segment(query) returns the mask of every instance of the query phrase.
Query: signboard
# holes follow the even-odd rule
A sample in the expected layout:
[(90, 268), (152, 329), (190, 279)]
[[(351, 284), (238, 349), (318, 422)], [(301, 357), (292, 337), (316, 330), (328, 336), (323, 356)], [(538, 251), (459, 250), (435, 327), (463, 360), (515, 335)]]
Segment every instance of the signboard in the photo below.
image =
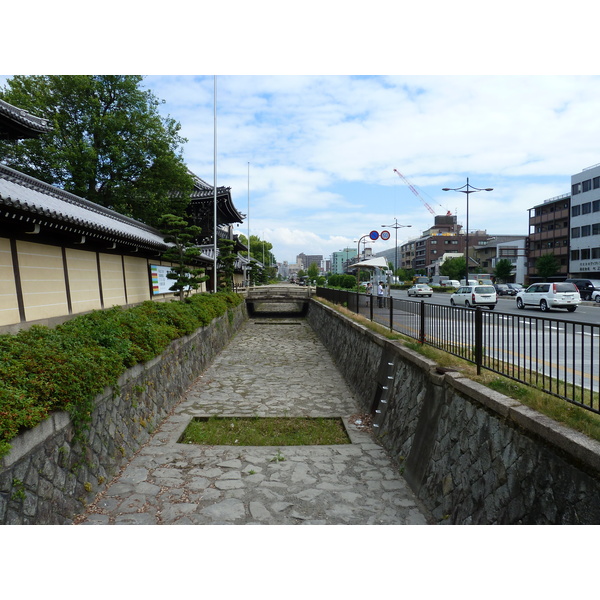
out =
[(379, 233), (375, 230), (374, 230), (370, 232), (369, 236), (371, 240), (376, 241), (379, 237)]
[(382, 231), (380, 235), (382, 240), (386, 241), (390, 238), (390, 234), (389, 231), (385, 230), (383, 231)]
[(166, 266), (150, 265), (150, 270), (152, 286), (152, 294), (154, 295), (172, 292), (169, 288), (174, 284), (174, 280), (168, 279), (167, 274), (171, 271), (171, 267)]

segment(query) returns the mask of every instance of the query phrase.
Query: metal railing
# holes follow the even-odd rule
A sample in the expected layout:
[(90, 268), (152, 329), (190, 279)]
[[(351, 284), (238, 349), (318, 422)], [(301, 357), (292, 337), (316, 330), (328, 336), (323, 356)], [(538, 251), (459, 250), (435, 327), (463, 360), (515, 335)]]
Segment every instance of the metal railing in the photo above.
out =
[(479, 375), (485, 369), (526, 385), (531, 386), (600, 415), (600, 325), (527, 315), (518, 315), (478, 308), (474, 309), (427, 303), (420, 301), (386, 297), (381, 308), (376, 296), (318, 287), (316, 295), (337, 304), (345, 305), (351, 310), (394, 331), (475, 364)]

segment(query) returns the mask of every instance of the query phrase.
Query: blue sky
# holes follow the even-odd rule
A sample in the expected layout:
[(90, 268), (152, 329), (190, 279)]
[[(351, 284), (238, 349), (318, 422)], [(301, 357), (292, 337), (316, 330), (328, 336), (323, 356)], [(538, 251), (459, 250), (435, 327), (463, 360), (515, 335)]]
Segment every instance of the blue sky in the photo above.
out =
[[(348, 245), (354, 248), (359, 237), (396, 221), (411, 228), (397, 230), (400, 243), (433, 225), (433, 215), (393, 170), (401, 171), (438, 215), (451, 211), (465, 225), (466, 195), (442, 191), (443, 187), (458, 188), (469, 178), (472, 185), (495, 190), (471, 195), (468, 227), (496, 234), (528, 234), (528, 209), (545, 199), (569, 192), (571, 175), (600, 161), (598, 109), (600, 77), (587, 76), (217, 76), (217, 184), (231, 186), (235, 205), (246, 214), (250, 208), (250, 232), (273, 243), (276, 259), (294, 262), (298, 253), (327, 255)], [(182, 123), (182, 134), (189, 139), (184, 151), (187, 163), (197, 175), (213, 183), (214, 77), (149, 76), (144, 83), (166, 102), (160, 109)], [(394, 230), (389, 243), (379, 241), (372, 245), (374, 253), (394, 246)], [(247, 235), (247, 222), (239, 230)]]
[[(393, 170), (402, 172), (437, 213), (453, 212), (464, 226), (466, 219), (465, 195), (440, 190), (470, 184), (495, 191), (470, 196), (469, 227), (499, 234), (528, 234), (528, 208), (548, 198), (568, 192), (571, 175), (600, 161), (598, 107), (600, 93), (593, 19), (581, 19), (582, 10), (590, 3), (574, 0), (568, 15), (508, 0), (501, 12), (468, 0), (451, 3), (403, 4), (373, 1), (367, 10), (356, 10), (352, 3), (306, 1), (302, 11), (283, 12), (279, 3), (268, 0), (209, 8), (193, 16), (184, 3), (174, 0), (169, 9), (179, 15), (177, 27), (167, 27), (160, 14), (140, 13), (120, 2), (118, 21), (109, 10), (97, 13), (92, 23), (81, 16), (85, 31), (71, 26), (69, 37), (56, 35), (49, 12), (42, 4), (39, 21), (30, 24), (29, 35), (39, 41), (44, 53), (19, 43), (19, 31), (9, 31), (4, 45), (20, 49), (3, 65), (7, 73), (147, 73), (145, 85), (165, 102), (160, 109), (182, 124), (185, 159), (192, 172), (213, 183), (214, 72), (217, 76), (217, 185), (231, 186), (234, 203), (242, 213), (250, 212), (250, 232), (273, 243), (276, 260), (294, 262), (298, 253), (330, 255), (384, 224), (398, 223), (412, 227), (398, 230), (399, 243), (416, 236), (433, 224), (433, 216)], [(393, 247), (394, 231), (389, 241), (372, 244), (374, 253)], [(99, 45), (105, 31), (110, 32), (110, 42)], [(59, 0), (54, 12), (71, 3)], [(246, 236), (248, 222), (238, 228)]]

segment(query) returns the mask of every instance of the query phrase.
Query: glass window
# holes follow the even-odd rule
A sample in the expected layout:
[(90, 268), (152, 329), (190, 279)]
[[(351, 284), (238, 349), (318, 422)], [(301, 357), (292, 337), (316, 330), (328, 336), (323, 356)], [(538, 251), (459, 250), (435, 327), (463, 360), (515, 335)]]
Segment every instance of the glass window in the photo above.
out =
[(593, 212), (597, 212), (600, 211), (600, 200), (597, 200), (592, 202), (592, 210)]
[(572, 217), (575, 217), (580, 215), (580, 211), (581, 207), (580, 205), (573, 205), (571, 209)]
[(586, 225), (581, 227), (581, 236), (584, 237), (589, 236), (591, 233), (591, 227), (590, 225)]
[(589, 248), (587, 249), (582, 249), (581, 252), (581, 260), (589, 260), (590, 258), (590, 250)]
[(574, 238), (579, 238), (580, 236), (580, 228), (578, 227), (576, 227), (571, 229), (571, 237)]
[(592, 235), (600, 235), (600, 223), (594, 223), (592, 226)]
[(582, 190), (583, 192), (587, 192), (591, 190), (592, 189), (591, 184), (591, 178), (590, 180), (586, 180), (582, 182)]
[(597, 189), (600, 188), (600, 177), (596, 177), (592, 179), (593, 183), (593, 189)]
[(591, 211), (591, 203), (589, 202), (582, 204), (582, 214), (589, 214)]
[(600, 258), (600, 248), (598, 247), (594, 248), (592, 248), (592, 257), (593, 259), (597, 259)]
[(580, 188), (581, 184), (577, 183), (572, 185), (572, 195), (575, 195), (580, 193)]
[(578, 260), (580, 255), (579, 250), (572, 250), (571, 253), (571, 260), (575, 261)]

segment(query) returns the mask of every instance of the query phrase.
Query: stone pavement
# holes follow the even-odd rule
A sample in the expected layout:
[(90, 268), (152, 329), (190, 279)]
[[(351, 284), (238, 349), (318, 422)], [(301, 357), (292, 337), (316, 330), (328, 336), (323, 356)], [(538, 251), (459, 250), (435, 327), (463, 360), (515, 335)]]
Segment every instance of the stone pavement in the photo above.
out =
[[(427, 524), (425, 514), (393, 462), (361, 422), (358, 406), (327, 351), (304, 318), (255, 319), (250, 320), (191, 388), (150, 440), (75, 522), (85, 524), (388, 524)], [(230, 416), (308, 416), (343, 417), (352, 443), (347, 445), (276, 447), (201, 446), (176, 443), (192, 417), (211, 415)]]

